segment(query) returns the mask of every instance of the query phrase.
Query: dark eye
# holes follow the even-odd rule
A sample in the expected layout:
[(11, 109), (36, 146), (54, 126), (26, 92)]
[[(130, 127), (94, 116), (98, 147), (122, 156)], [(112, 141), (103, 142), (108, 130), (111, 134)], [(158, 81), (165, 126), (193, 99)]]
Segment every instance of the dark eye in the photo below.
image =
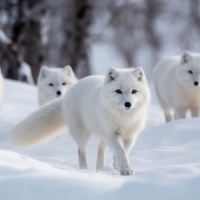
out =
[(132, 93), (133, 94), (137, 93), (137, 90), (133, 90)]
[(189, 69), (188, 73), (192, 74), (194, 73), (190, 70)]
[(121, 90), (117, 89), (116, 92), (116, 93), (121, 94), (122, 94)]
[(49, 85), (50, 86), (54, 86), (51, 82)]
[(66, 85), (65, 81), (63, 84), (62, 82), (62, 85)]

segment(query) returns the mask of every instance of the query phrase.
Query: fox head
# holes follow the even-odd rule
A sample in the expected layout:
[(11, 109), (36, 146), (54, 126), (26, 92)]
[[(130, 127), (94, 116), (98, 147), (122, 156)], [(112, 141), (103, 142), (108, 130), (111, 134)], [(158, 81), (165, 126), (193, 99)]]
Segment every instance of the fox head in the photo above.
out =
[(196, 88), (200, 88), (200, 54), (198, 54), (190, 53), (189, 51), (185, 51), (183, 55), (182, 55), (180, 60), (180, 64), (177, 69), (177, 75), (178, 79), (185, 87)]
[(112, 68), (109, 69), (105, 78), (104, 93), (104, 98), (107, 103), (107, 105), (116, 107), (117, 109), (125, 111), (131, 111), (137, 107), (141, 106), (142, 105), (148, 104), (150, 100), (150, 94), (146, 79), (144, 72), (142, 68), (130, 69), (121, 69), (119, 70), (112, 67)]
[(49, 68), (45, 66), (43, 66), (40, 70), (38, 78), (38, 89), (51, 100), (55, 98), (63, 96), (70, 86), (71, 87), (77, 80), (71, 67), (70, 66), (66, 66), (63, 68)]

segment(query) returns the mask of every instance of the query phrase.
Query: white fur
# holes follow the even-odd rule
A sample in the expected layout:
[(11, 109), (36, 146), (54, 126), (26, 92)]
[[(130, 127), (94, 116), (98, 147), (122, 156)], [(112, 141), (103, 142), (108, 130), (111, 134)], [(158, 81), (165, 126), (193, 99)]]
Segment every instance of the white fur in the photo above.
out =
[(0, 107), (1, 107), (3, 96), (3, 78), (1, 72), (1, 68), (0, 71)]
[(62, 129), (66, 127), (66, 125), (62, 112), (62, 100), (63, 99), (59, 98), (47, 103), (41, 107), (36, 112), (32, 113), (29, 117), (25, 119), (16, 126), (15, 127), (13, 131), (14, 134), (11, 136), (11, 140), (17, 144), (26, 146), (35, 144), (43, 141), (54, 136)]
[[(45, 66), (43, 66), (40, 70), (40, 72), (38, 78), (38, 82), (37, 86), (38, 90), (38, 99), (39, 105), (42, 105), (47, 102), (59, 97), (63, 96), (65, 93), (69, 88), (70, 87), (77, 82), (77, 80), (71, 67), (69, 66), (67, 66), (61, 69), (62, 68), (49, 68)], [(60, 94), (56, 93), (59, 92), (60, 92)]]
[[(195, 54), (187, 51), (181, 56), (173, 57), (165, 60), (157, 64), (154, 70), (154, 80), (156, 92), (160, 103), (164, 111), (165, 115), (166, 121), (170, 121), (174, 119), (186, 118), (186, 112), (190, 109), (192, 117), (199, 117), (200, 112), (200, 54)], [(195, 82), (199, 84), (195, 86)]]
[[(16, 126), (13, 132), (13, 137), (14, 141), (23, 144), (29, 144), (38, 142), (54, 134), (58, 127), (64, 126), (64, 118), (69, 127), (69, 130), (74, 139), (77, 143), (78, 147), (79, 163), (80, 168), (85, 169), (89, 168), (85, 149), (91, 134), (96, 134), (100, 137), (101, 141), (98, 148), (97, 169), (102, 169), (105, 165), (105, 154), (107, 146), (110, 146), (114, 153), (114, 165), (119, 171), (121, 175), (131, 175), (133, 172), (128, 157), (132, 147), (139, 132), (143, 129), (146, 118), (148, 104), (150, 100), (150, 93), (143, 70), (141, 68), (116, 70), (115, 68), (110, 68), (107, 73), (106, 77), (100, 76), (91, 76), (83, 79), (69, 89), (64, 97), (50, 102), (42, 107), (36, 112)], [(132, 94), (133, 90), (137, 90), (136, 94)], [(116, 90), (121, 90), (121, 94), (116, 92)], [(129, 102), (129, 107), (124, 105)]]

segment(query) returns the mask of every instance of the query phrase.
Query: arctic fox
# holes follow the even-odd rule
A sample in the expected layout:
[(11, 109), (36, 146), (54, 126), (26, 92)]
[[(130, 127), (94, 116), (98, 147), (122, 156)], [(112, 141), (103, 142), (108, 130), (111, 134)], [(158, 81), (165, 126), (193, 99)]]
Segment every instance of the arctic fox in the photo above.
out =
[(160, 103), (164, 111), (166, 120), (167, 122), (175, 119), (186, 118), (186, 112), (190, 109), (192, 117), (199, 117), (200, 111), (200, 54), (196, 54), (186, 51), (182, 56), (178, 57), (173, 57), (165, 60), (157, 64), (154, 70), (154, 80), (156, 92)]
[(128, 157), (137, 136), (143, 128), (145, 124), (148, 104), (150, 100), (150, 93), (145, 76), (142, 68), (130, 69), (120, 69), (110, 68), (108, 71), (106, 76), (90, 76), (83, 79), (69, 89), (64, 97), (52, 101), (46, 104), (15, 127), (12, 134), (12, 141), (21, 145), (28, 145), (36, 143), (56, 135), (59, 130), (67, 125), (69, 126), (69, 132), (72, 135), (78, 146), (79, 167), (82, 169), (89, 169), (89, 166), (86, 153), (86, 146), (91, 135), (92, 134), (97, 134), (101, 140), (98, 148), (98, 152), (96, 168), (100, 169), (104, 167), (106, 163), (105, 155), (107, 146), (110, 146), (114, 153), (114, 165), (119, 171), (121, 175), (131, 175), (133, 172)]
[(39, 105), (42, 105), (47, 102), (59, 97), (63, 96), (65, 93), (69, 88), (70, 87), (77, 82), (77, 78), (76, 78), (72, 69), (69, 65), (61, 69), (62, 68), (49, 68), (45, 66), (43, 66), (40, 70), (38, 78), (38, 82), (37, 86), (38, 92), (38, 99)]
[(1, 72), (1, 67), (0, 70), (0, 109), (1, 107), (3, 96), (3, 78)]

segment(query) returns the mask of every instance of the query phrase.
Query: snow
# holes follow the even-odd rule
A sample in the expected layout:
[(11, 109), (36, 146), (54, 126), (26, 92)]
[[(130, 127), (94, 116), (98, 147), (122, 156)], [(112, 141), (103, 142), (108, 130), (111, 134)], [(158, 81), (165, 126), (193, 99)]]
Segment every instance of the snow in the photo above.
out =
[(151, 200), (196, 200), (200, 198), (200, 125), (198, 118), (178, 120), (170, 123), (165, 124), (163, 114), (159, 106), (151, 83), (152, 99), (149, 109), (146, 127), (139, 137), (129, 156), (131, 164), (135, 172), (134, 176), (124, 177), (119, 175), (112, 167), (112, 152), (108, 149), (107, 156), (107, 166), (102, 170), (97, 172), (95, 169), (96, 156), (97, 152), (98, 138), (92, 138), (87, 149), (91, 170), (87, 171), (78, 169), (77, 146), (67, 131), (39, 146), (30, 149), (18, 148), (12, 145), (8, 139), (9, 133), (12, 127), (22, 119), (38, 108), (36, 87), (25, 84), (6, 80), (4, 99), (0, 113), (0, 199), (4, 200), (51, 200), (55, 199), (64, 200), (74, 200), (79, 199), (86, 200), (104, 200), (134, 199), (141, 200), (146, 199)]

